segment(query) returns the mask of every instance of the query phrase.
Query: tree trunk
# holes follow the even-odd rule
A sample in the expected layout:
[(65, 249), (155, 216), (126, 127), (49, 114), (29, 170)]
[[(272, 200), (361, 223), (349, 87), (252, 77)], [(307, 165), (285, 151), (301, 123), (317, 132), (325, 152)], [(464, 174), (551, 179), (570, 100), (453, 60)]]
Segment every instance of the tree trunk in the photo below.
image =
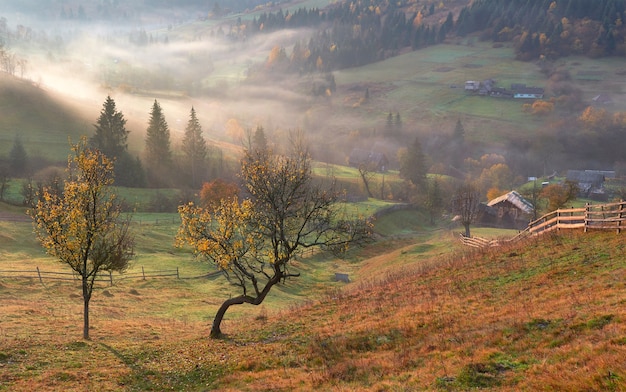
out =
[(215, 316), (210, 333), (210, 338), (218, 338), (222, 337), (222, 334), (220, 326), (224, 316), (229, 307), (234, 305), (238, 305), (246, 303), (254, 305), (260, 305), (269, 292), (272, 286), (281, 280), (275, 275), (266, 285), (257, 298), (246, 295), (243, 295), (229, 299), (223, 302)]
[(469, 237), (468, 238), (471, 236), (470, 233), (470, 224), (468, 223), (464, 223), (465, 231), (465, 237)]
[(90, 340), (89, 333), (89, 310), (90, 294), (88, 286), (87, 278), (83, 277), (82, 285), (83, 293), (83, 303), (84, 307), (83, 312), (83, 317), (84, 321), (83, 326), (83, 340)]

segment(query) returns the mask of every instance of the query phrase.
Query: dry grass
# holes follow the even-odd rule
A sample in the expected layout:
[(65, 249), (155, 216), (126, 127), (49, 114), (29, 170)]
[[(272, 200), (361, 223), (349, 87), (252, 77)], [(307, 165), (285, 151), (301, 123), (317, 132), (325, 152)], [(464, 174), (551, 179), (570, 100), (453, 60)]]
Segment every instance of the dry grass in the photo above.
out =
[[(128, 287), (116, 287), (94, 299), (94, 322), (93, 341), (79, 341), (80, 306), (66, 307), (75, 292), (74, 287), (48, 287), (0, 281), (0, 298), (3, 304), (0, 327), (0, 390), (100, 390), (174, 390), (197, 391), (215, 389), (228, 391), (333, 390), (343, 391), (468, 390), (482, 387), (506, 391), (529, 390), (596, 390), (621, 391), (626, 389), (626, 244), (622, 234), (586, 234), (549, 237), (520, 246), (483, 252), (458, 251), (455, 257), (445, 256), (412, 265), (407, 248), (390, 256), (407, 258), (407, 269), (396, 268), (369, 281), (364, 280), (297, 308), (271, 311), (248, 308), (249, 316), (227, 321), (223, 329), (231, 335), (223, 340), (209, 340), (207, 321), (156, 312), (161, 301), (198, 301), (197, 295), (181, 287), (168, 289), (157, 284), (136, 288), (138, 296)], [(378, 255), (362, 268), (381, 272), (380, 264), (390, 261)]]

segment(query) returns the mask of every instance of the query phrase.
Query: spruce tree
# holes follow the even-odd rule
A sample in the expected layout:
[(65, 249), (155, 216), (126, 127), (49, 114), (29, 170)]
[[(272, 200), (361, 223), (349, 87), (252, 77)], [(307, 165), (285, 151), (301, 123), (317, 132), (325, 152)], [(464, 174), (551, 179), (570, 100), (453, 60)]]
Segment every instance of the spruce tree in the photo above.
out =
[(170, 133), (168, 125), (165, 119), (160, 105), (157, 100), (155, 100), (151, 111), (146, 136), (146, 161), (150, 167), (168, 166), (172, 160), (172, 153), (170, 147)]
[(261, 125), (257, 126), (257, 127), (252, 140), (253, 146), (254, 149), (264, 151), (262, 150), (267, 150), (268, 146), (267, 139), (265, 135), (264, 129)]
[(91, 147), (96, 148), (111, 159), (119, 158), (123, 153), (127, 152), (127, 140), (129, 132), (125, 127), (126, 121), (122, 113), (116, 109), (116, 102), (109, 95), (104, 103), (98, 119), (94, 125), (95, 129), (95, 133), (90, 139), (89, 143)]
[(172, 157), (169, 127), (164, 117), (160, 104), (155, 99), (150, 115), (149, 122), (146, 134), (146, 147), (145, 156), (147, 168), (146, 169), (149, 175), (149, 180), (152, 186), (163, 186), (167, 185), (165, 179), (171, 179), (170, 170), (172, 167)]
[(416, 137), (414, 141), (408, 149), (401, 163), (400, 172), (399, 171), (400, 177), (410, 181), (416, 186), (420, 187), (424, 184), (426, 177), (426, 160), (418, 137)]
[(197, 187), (198, 172), (204, 165), (207, 154), (207, 145), (202, 133), (202, 129), (198, 119), (194, 108), (192, 106), (189, 120), (187, 125), (182, 143), (182, 149), (186, 157), (186, 162), (190, 171), (191, 177), (191, 183), (192, 187)]

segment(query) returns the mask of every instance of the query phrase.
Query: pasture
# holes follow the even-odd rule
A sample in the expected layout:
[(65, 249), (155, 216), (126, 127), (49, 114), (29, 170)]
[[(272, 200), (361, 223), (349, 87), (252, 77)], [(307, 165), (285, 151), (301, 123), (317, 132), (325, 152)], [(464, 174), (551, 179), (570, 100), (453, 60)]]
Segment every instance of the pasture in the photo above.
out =
[[(98, 289), (92, 301), (92, 341), (79, 341), (81, 316), (77, 285), (65, 282), (40, 284), (36, 281), (0, 279), (0, 298), (3, 304), (0, 347), (0, 390), (101, 390), (302, 390), (325, 389), (360, 390), (465, 390), (488, 387), (506, 391), (547, 389), (570, 390), (585, 387), (591, 390), (622, 390), (624, 383), (623, 283), (624, 243), (620, 236), (607, 233), (546, 237), (534, 245), (478, 252), (458, 248), (452, 233), (419, 231), (414, 237), (390, 236), (344, 261), (304, 259), (297, 263), (304, 276), (271, 293), (266, 304), (229, 311), (224, 327), (229, 337), (215, 341), (207, 338), (212, 312), (226, 293), (210, 279), (168, 279), (128, 280)], [(319, 271), (337, 267), (350, 275), (354, 282), (347, 285), (322, 279)]]

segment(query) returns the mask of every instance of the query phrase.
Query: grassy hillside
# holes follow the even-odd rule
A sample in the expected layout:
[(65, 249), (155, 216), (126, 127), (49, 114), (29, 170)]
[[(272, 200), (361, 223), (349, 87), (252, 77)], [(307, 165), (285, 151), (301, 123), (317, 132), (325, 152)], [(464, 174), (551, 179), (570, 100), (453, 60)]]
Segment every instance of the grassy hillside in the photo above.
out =
[[(0, 351), (0, 390), (234, 390), (468, 390), (481, 387), (499, 390), (624, 390), (626, 386), (626, 286), (626, 244), (622, 236), (611, 233), (566, 234), (547, 237), (515, 247), (479, 253), (457, 248), (451, 237), (448, 247), (457, 251), (426, 259), (419, 254), (425, 243), (396, 237), (384, 247), (370, 248), (361, 255), (367, 259), (351, 267), (360, 275), (357, 282), (344, 286), (338, 283), (297, 306), (273, 310), (267, 307), (246, 308), (242, 317), (229, 318), (223, 327), (229, 338), (216, 341), (207, 338), (214, 292), (209, 280), (155, 280), (127, 282), (95, 294), (92, 341), (79, 341), (80, 308), (75, 287), (63, 283), (43, 285), (3, 279), (0, 283), (0, 295), (3, 305)], [(317, 262), (302, 260), (302, 268), (314, 270)], [(401, 259), (404, 265), (386, 268)]]
[(40, 88), (28, 81), (20, 80), (0, 72), (0, 157), (7, 157), (14, 143), (16, 136), (20, 137), (30, 158), (41, 157), (54, 161), (66, 161), (69, 150), (68, 137), (75, 143), (82, 134), (92, 133), (92, 124), (76, 115), (72, 110)]

